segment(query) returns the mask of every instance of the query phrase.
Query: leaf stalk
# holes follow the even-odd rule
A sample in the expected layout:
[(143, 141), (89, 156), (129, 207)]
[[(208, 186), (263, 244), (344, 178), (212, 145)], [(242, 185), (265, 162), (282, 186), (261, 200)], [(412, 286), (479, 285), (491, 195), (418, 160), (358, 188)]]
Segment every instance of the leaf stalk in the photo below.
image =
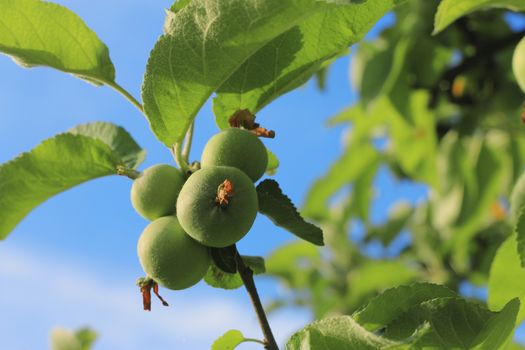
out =
[(172, 147), (171, 151), (175, 161), (178, 166), (185, 176), (188, 176), (189, 170), (189, 166), (182, 154), (182, 147), (181, 143), (177, 143)]
[(194, 130), (194, 126), (195, 122), (193, 121), (190, 125), (186, 135), (184, 147), (182, 151), (182, 156), (185, 161), (189, 164), (189, 157), (191, 149), (193, 136)]
[(132, 104), (144, 115), (144, 110), (142, 104), (136, 99), (126, 90), (117, 83), (113, 81), (114, 82), (106, 82), (107, 85), (112, 88), (123, 96)]

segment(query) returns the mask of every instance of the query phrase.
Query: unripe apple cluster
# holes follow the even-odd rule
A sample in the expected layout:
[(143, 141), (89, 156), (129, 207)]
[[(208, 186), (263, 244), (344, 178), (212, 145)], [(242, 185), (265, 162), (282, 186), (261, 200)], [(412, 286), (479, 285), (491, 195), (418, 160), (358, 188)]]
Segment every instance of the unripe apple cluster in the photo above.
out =
[(231, 128), (214, 135), (205, 146), (201, 159), (201, 167), (190, 175), (184, 174), (177, 168), (164, 164), (156, 165), (144, 170), (134, 182), (131, 191), (131, 202), (136, 211), (143, 217), (151, 221), (140, 236), (138, 243), (138, 254), (140, 262), (147, 275), (164, 287), (176, 290), (188, 288), (200, 281), (206, 273), (211, 263), (209, 248), (222, 248), (234, 244), (245, 236), (253, 225), (258, 209), (258, 199), (254, 184), (265, 172), (268, 161), (266, 148), (256, 135), (244, 129)]

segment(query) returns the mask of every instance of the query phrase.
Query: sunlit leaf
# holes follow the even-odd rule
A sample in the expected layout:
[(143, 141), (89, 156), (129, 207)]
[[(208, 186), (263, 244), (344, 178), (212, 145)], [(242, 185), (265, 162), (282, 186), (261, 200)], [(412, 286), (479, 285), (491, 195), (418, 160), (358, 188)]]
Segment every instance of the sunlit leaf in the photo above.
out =
[(95, 84), (112, 83), (115, 77), (115, 69), (110, 59), (108, 49), (91, 29), (75, 14), (63, 6), (40, 0), (0, 0), (0, 51), (10, 56), (19, 64), (25, 67), (40, 66), (46, 66), (70, 73)]
[(401, 317), (393, 321), (387, 328), (385, 336), (398, 340), (411, 338), (415, 348), (436, 348), (451, 349), (455, 348), (482, 349), (497, 349), (506, 342), (514, 328), (519, 307), (518, 299), (511, 300), (500, 312), (490, 312), (479, 304), (455, 297), (444, 297), (426, 301), (408, 311)]
[(147, 152), (140, 147), (125, 129), (106, 122), (94, 122), (87, 124), (79, 125), (69, 130), (69, 133), (76, 135), (84, 135), (101, 141), (108, 145), (113, 151), (117, 153), (127, 167), (131, 168), (135, 168), (143, 162)]
[(350, 5), (327, 7), (276, 38), (262, 48), (242, 65), (220, 88), (214, 102), (214, 110), (218, 125), (222, 128), (226, 127), (228, 118), (236, 111), (242, 109), (247, 109), (255, 113), (279, 96), (303, 84), (322, 68), (323, 63), (336, 57), (347, 50), (349, 46), (358, 41), (370, 30), (373, 24), (396, 5), (405, 1), (391, 0), (369, 0), (361, 2), (338, 1), (343, 4), (350, 3)]
[[(117, 167), (132, 165), (137, 166), (143, 157), (143, 152), (122, 128), (109, 124), (94, 123), (78, 127), (71, 133), (60, 134), (43, 142), (31, 151), (22, 154), (13, 160), (0, 166), (0, 238), (4, 239), (29, 212), (49, 198), (72, 187), (92, 179), (117, 173)], [(98, 137), (97, 131), (103, 131)]]
[(366, 329), (370, 331), (374, 331), (388, 324), (415, 306), (425, 301), (443, 297), (452, 297), (458, 295), (447, 287), (434, 284), (423, 283), (421, 284), (415, 284), (408, 286), (402, 286), (386, 290), (386, 291), (372, 299), (365, 307), (357, 312), (353, 314), (354, 319)]
[[(523, 304), (525, 300), (525, 268), (521, 267), (521, 263), (517, 248), (516, 236), (512, 235), (500, 246), (493, 261), (490, 272), (488, 286), (488, 305), (493, 310), (501, 309), (507, 303), (518, 296)], [(517, 324), (525, 319), (525, 308), (521, 307), (520, 311), (517, 317)]]
[(329, 318), (314, 322), (292, 336), (287, 345), (287, 350), (315, 350), (319, 349), (328, 350), (353, 350), (357, 349), (362, 350), (399, 349), (405, 349), (405, 347), (400, 347), (402, 344), (378, 336), (373, 333), (367, 331), (349, 316), (339, 316), (337, 317)]
[(511, 218), (516, 221), (521, 210), (525, 205), (525, 173), (523, 173), (518, 179), (515, 184), (512, 191), (510, 198), (510, 204)]
[(268, 162), (267, 166), (266, 173), (270, 175), (274, 175), (277, 171), (277, 167), (278, 168), (280, 164), (279, 160), (275, 154), (268, 149), (267, 150), (268, 158)]
[(357, 306), (366, 301), (365, 299), (392, 287), (412, 283), (418, 278), (418, 271), (415, 267), (411, 266), (401, 259), (396, 260), (370, 260), (365, 262), (349, 274), (348, 279), (349, 288), (346, 297), (346, 302), (350, 305)]
[(514, 11), (525, 11), (525, 3), (521, 0), (442, 0), (439, 6), (435, 19), (434, 30), (434, 34), (439, 33), (457, 19), (468, 14), (482, 9), (497, 8), (505, 8)]
[(230, 330), (224, 334), (215, 341), (212, 346), (210, 350), (234, 350), (239, 345), (244, 342), (249, 341), (254, 341), (253, 339), (249, 339), (245, 338), (241, 331), (235, 330)]
[(175, 16), (170, 16), (163, 35), (158, 40), (150, 55), (144, 80), (142, 95), (144, 102), (144, 108), (153, 131), (159, 140), (169, 147), (182, 140), (189, 126), (204, 103), (242, 64), (267, 44), (296, 25), (330, 6), (322, 1), (308, 0), (239, 0), (225, 1), (193, 0), (185, 5)]

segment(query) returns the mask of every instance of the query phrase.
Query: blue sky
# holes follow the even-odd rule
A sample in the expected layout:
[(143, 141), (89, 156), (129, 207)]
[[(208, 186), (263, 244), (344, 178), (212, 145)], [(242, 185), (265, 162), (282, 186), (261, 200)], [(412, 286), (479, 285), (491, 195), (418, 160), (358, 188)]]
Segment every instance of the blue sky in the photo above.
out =
[[(260, 337), (254, 314), (243, 289), (228, 291), (213, 289), (203, 283), (182, 292), (160, 291), (172, 306), (164, 309), (155, 300), (151, 314), (141, 311), (141, 297), (134, 283), (136, 278), (143, 275), (136, 254), (137, 239), (147, 223), (134, 212), (129, 201), (130, 180), (114, 176), (90, 182), (53, 198), (30, 214), (0, 246), (0, 278), (3, 287), (0, 293), (0, 335), (2, 348), (16, 350), (47, 349), (49, 331), (54, 325), (75, 328), (87, 324), (101, 333), (95, 349), (208, 349), (213, 340), (229, 329), (240, 329), (249, 337)], [(79, 124), (97, 120), (109, 121), (125, 127), (149, 154), (143, 168), (158, 163), (172, 163), (171, 155), (153, 136), (144, 118), (125, 100), (108, 88), (97, 88), (65, 74), (45, 68), (21, 69), (5, 56), (0, 56), (0, 162), (4, 162), (35, 146), (42, 140)], [(296, 204), (302, 203), (311, 182), (322, 174), (341, 152), (342, 127), (330, 129), (325, 127), (325, 120), (353, 102), (356, 97), (348, 82), (348, 57), (337, 60), (330, 72), (327, 91), (321, 94), (312, 83), (281, 98), (258, 114), (258, 120), (269, 129), (276, 130), (278, 138), (264, 142), (280, 157), (281, 165), (275, 178)], [(57, 2), (65, 5), (80, 15), (108, 46), (117, 71), (117, 81), (138, 97), (144, 69), (151, 48), (161, 32), (165, 9), (172, 3), (165, 0), (155, 2), (132, 0), (62, 0)], [(243, 254), (266, 256), (280, 245), (295, 238), (272, 225), (262, 217), (257, 219), (253, 229), (238, 247)], [(381, 220), (392, 202), (401, 197), (415, 201), (424, 196), (424, 189), (405, 183), (395, 183), (383, 173), (378, 179), (379, 188), (373, 211), (375, 220)], [(291, 333), (309, 320), (309, 313), (299, 310), (286, 310), (272, 315), (271, 322), (278, 338), (282, 343)], [(198, 159), (206, 140), (217, 131), (208, 102), (198, 116), (192, 159)], [(275, 281), (259, 277), (256, 281), (264, 301), (283, 292)], [(244, 345), (240, 349), (257, 349), (261, 347)], [(379, 25), (391, 22), (391, 16)]]

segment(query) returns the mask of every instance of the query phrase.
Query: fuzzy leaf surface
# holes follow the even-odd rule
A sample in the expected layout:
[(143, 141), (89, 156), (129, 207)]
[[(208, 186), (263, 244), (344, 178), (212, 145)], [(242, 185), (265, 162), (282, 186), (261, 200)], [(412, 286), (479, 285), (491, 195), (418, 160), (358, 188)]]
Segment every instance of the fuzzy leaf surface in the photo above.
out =
[(81, 18), (63, 6), (48, 2), (37, 0), (0, 0), (0, 52), (11, 56), (15, 62), (24, 67), (47, 66), (79, 77), (97, 85), (114, 82), (115, 77), (115, 70), (110, 58), (108, 49), (92, 30), (88, 28)]
[(404, 349), (401, 343), (382, 338), (364, 329), (354, 320), (349, 316), (339, 316), (337, 317), (329, 318), (314, 322), (292, 336), (288, 342), (286, 348), (288, 350), (314, 350), (318, 349), (329, 350), (353, 350), (357, 349), (362, 350)]
[[(500, 312), (491, 312), (478, 303), (466, 301), (465, 299), (452, 297), (435, 299), (424, 302), (411, 314), (407, 314), (406, 321), (410, 318), (419, 320), (422, 325), (427, 322), (431, 326), (419, 328), (413, 344), (418, 348), (425, 348), (429, 347), (449, 349), (455, 348), (468, 349), (498, 349), (507, 340), (514, 328), (520, 303), (517, 299), (512, 299)], [(402, 327), (402, 322), (392, 322), (398, 329)]]
[(420, 283), (407, 286), (401, 286), (387, 290), (378, 296), (374, 298), (362, 309), (353, 314), (353, 318), (366, 329), (370, 331), (374, 331), (388, 324), (416, 305), (429, 300), (442, 297), (451, 297), (456, 296), (456, 293), (446, 287), (434, 284), (426, 283)]
[(99, 140), (110, 146), (111, 149), (118, 154), (126, 166), (133, 169), (139, 166), (144, 160), (146, 155), (146, 151), (142, 149), (125, 129), (106, 122), (94, 122), (86, 124), (79, 125), (69, 130), (69, 133), (91, 137)]
[(150, 55), (143, 84), (142, 95), (146, 114), (153, 132), (160, 141), (169, 147), (183, 139), (187, 129), (206, 100), (247, 60), (268, 43), (294, 26), (330, 6), (336, 6), (322, 1), (308, 0), (233, 0), (229, 1), (207, 0), (195, 0), (186, 4), (174, 15), (170, 15), (164, 27), (165, 32), (158, 40)]
[(382, 16), (404, 0), (370, 0), (357, 2), (341, 2), (340, 6), (328, 6), (301, 23), (269, 42), (239, 67), (233, 75), (220, 87), (217, 97), (213, 101), (217, 123), (222, 129), (228, 126), (228, 119), (236, 110), (247, 109), (256, 113), (278, 97), (289, 91), (302, 85), (321, 69), (324, 63), (338, 56), (343, 52), (347, 52), (348, 47), (360, 40)]

